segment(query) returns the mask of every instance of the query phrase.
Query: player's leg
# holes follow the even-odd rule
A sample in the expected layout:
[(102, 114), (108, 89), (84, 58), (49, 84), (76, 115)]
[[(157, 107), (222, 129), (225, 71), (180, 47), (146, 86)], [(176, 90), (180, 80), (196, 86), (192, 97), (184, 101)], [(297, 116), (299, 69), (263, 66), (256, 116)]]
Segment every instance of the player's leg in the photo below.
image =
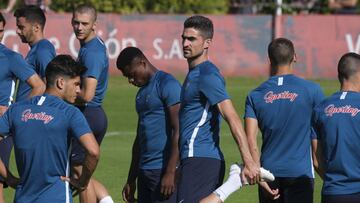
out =
[(283, 183), (283, 193), (282, 191), (284, 203), (300, 203), (304, 202), (311, 203), (313, 202), (314, 178), (300, 177), (298, 178), (284, 178)]
[[(10, 136), (6, 138), (1, 140), (0, 143), (0, 159), (2, 160), (6, 167), (9, 167), (9, 162), (11, 151), (13, 144), (12, 136), (11, 138)], [(5, 201), (3, 195), (3, 190), (8, 186), (5, 184), (5, 180), (0, 176), (0, 203), (5, 203)]]
[(340, 195), (322, 195), (321, 203), (359, 203), (360, 201), (360, 193), (354, 193), (356, 194)]
[(177, 202), (198, 202), (212, 193), (215, 189), (221, 185), (224, 177), (225, 167), (225, 163), (222, 161), (216, 159), (208, 158), (192, 157), (194, 158), (187, 158), (183, 160), (180, 167), (181, 173), (178, 187), (177, 196)]
[(98, 181), (94, 178), (91, 179), (91, 180), (93, 187), (95, 191), (96, 196), (99, 201), (99, 203), (113, 203), (113, 201), (111, 197), (105, 187)]
[[(96, 193), (95, 195), (94, 187), (91, 179), (88, 184), (87, 189), (79, 193), (79, 197), (80, 203), (93, 203), (97, 202)], [(78, 164), (72, 164), (72, 170), (71, 174), (76, 178), (79, 178), (81, 174), (82, 170), (82, 165)]]
[[(243, 186), (243, 184), (247, 185), (248, 184), (248, 180), (242, 180), (241, 177), (241, 173), (243, 169), (243, 165), (233, 164), (230, 168), (229, 176), (227, 180), (209, 196), (201, 200), (200, 203), (221, 203), (225, 201), (229, 195), (230, 195), (239, 189)], [(260, 176), (262, 181), (270, 182), (275, 180), (273, 179), (275, 179), (272, 173), (262, 168), (260, 168)]]
[(141, 170), (140, 168), (137, 180), (137, 198), (139, 203), (152, 203), (151, 195), (152, 193), (149, 187), (149, 184), (151, 180), (149, 180), (147, 172), (146, 171), (148, 170)]

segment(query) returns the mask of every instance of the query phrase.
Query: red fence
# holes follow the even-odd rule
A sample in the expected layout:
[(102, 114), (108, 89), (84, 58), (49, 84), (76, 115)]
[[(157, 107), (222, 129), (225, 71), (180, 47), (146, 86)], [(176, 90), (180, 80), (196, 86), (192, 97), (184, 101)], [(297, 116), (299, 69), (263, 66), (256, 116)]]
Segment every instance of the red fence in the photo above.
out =
[[(141, 15), (123, 16), (112, 14), (99, 14), (97, 32), (105, 42), (111, 63), (111, 73), (119, 73), (115, 67), (115, 62), (118, 55), (123, 48), (129, 46), (136, 46), (143, 50), (153, 64), (164, 70), (176, 74), (185, 74), (187, 70), (186, 60), (182, 57), (181, 36), (183, 22), (187, 16), (173, 15)], [(314, 78), (335, 78), (337, 61), (343, 53), (350, 51), (359, 53), (360, 49), (359, 27), (360, 17), (356, 16), (284, 16), (280, 24), (282, 28), (284, 36), (294, 41), (298, 56), (298, 61), (295, 71), (302, 76)], [(218, 15), (209, 17), (213, 20), (215, 27), (215, 34), (212, 47), (210, 49), (210, 58), (221, 70), (226, 75), (238, 75), (255, 77), (260, 76), (265, 76), (269, 74), (267, 58), (267, 46), (272, 36), (272, 16), (267, 16)], [(76, 57), (79, 44), (72, 32), (70, 14), (52, 14), (47, 17), (45, 35), (55, 46), (58, 53), (67, 53)], [(28, 49), (27, 45), (22, 44), (16, 34), (15, 18), (7, 14), (7, 22), (5, 35), (3, 43), (7, 46), (24, 54), (25, 55)]]

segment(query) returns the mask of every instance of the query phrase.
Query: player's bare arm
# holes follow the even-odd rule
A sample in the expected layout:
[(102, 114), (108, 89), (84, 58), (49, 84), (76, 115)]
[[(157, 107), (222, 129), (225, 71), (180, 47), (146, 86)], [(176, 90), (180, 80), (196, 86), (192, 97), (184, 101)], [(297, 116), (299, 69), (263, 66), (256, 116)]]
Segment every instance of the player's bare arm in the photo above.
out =
[[(258, 127), (258, 123), (257, 119), (251, 118), (245, 118), (245, 130), (247, 137), (249, 145), (249, 149), (252, 157), (258, 167), (261, 167), (260, 160), (260, 155), (257, 143)], [(274, 200), (279, 198), (280, 197), (279, 190), (277, 189), (271, 189), (268, 184), (267, 182), (262, 181), (258, 183), (260, 184), (259, 185), (265, 189), (268, 193), (269, 198)]]
[(30, 98), (34, 96), (40, 95), (44, 93), (46, 87), (44, 83), (41, 79), (37, 74), (33, 74), (33, 75), (29, 77), (26, 81), (28, 84), (32, 89), (29, 95), (29, 99)]
[(324, 178), (325, 171), (324, 168), (324, 159), (322, 154), (322, 150), (321, 143), (316, 139), (312, 139), (311, 146), (312, 144), (312, 150), (313, 164), (316, 171), (323, 180)]
[[(139, 140), (137, 135), (136, 137), (133, 144), (132, 151), (132, 157), (131, 164), (129, 169), (128, 178), (126, 183), (123, 188), (122, 193), (123, 200), (127, 203), (135, 202), (136, 201), (134, 196), (136, 189), (136, 180), (138, 176), (138, 172), (140, 155)], [(139, 129), (139, 126), (136, 128)]]
[(91, 77), (87, 77), (82, 80), (82, 86), (81, 91), (78, 97), (77, 103), (81, 104), (83, 103), (87, 103), (91, 101), (95, 95), (97, 84), (98, 83), (97, 79)]
[(175, 190), (176, 167), (179, 159), (179, 150), (178, 146), (179, 134), (179, 124), (178, 113), (180, 108), (180, 104), (176, 104), (167, 108), (170, 116), (170, 123), (172, 130), (172, 134), (171, 143), (172, 141), (171, 149), (171, 153), (170, 157), (165, 173), (162, 178), (161, 183), (161, 193), (166, 196), (170, 196)]
[(249, 184), (253, 184), (259, 182), (260, 178), (259, 173), (260, 175), (260, 170), (252, 158), (249, 149), (247, 138), (241, 122), (233, 105), (231, 100), (227, 99), (217, 104), (218, 109), (222, 116), (228, 124), (230, 128), (232, 134), (237, 144), (241, 154), (244, 165), (245, 163), (244, 171), (242, 175), (250, 178)]
[(82, 144), (86, 152), (84, 163), (83, 163), (80, 177), (77, 179), (71, 179), (70, 183), (79, 190), (81, 191), (85, 189), (86, 189), (92, 175), (95, 170), (100, 156), (100, 152), (99, 147), (96, 140), (95, 139), (94, 135), (92, 133), (88, 133), (84, 135), (82, 135), (79, 139), (80, 143)]
[[(15, 189), (19, 182), (19, 179), (14, 176), (13, 175), (4, 164), (0, 158), (0, 176), (2, 176), (5, 180), (7, 184), (11, 187)], [(0, 142), (2, 140), (1, 136), (0, 138)]]

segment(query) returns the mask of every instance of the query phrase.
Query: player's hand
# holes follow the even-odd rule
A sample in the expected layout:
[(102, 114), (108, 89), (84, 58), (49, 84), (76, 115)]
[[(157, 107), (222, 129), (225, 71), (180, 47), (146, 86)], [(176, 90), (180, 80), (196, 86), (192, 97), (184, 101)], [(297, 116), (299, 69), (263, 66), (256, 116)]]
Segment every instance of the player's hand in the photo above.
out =
[(137, 202), (137, 201), (134, 196), (136, 188), (136, 186), (135, 182), (131, 183), (126, 183), (124, 187), (123, 188), (122, 193), (122, 197), (125, 202), (126, 203), (133, 203)]
[(8, 173), (8, 176), (6, 180), (6, 184), (11, 187), (11, 188), (16, 189), (17, 185), (18, 185), (20, 180), (18, 180), (20, 179), (14, 176), (10, 173)]
[(167, 198), (175, 191), (175, 172), (166, 172), (163, 176), (161, 182), (161, 186), (160, 191), (162, 195)]
[(259, 182), (259, 185), (266, 190), (267, 194), (266, 192), (267, 195), (266, 195), (269, 199), (274, 200), (278, 199), (280, 196), (279, 190), (278, 188), (276, 189), (271, 189), (267, 182)]
[(72, 187), (76, 189), (76, 192), (72, 195), (75, 196), (80, 192), (84, 191), (87, 187), (87, 183), (81, 183), (79, 179), (76, 179), (72, 177), (71, 178), (63, 176), (60, 176), (61, 180), (68, 182), (69, 182), (69, 183)]
[(253, 162), (244, 166), (243, 171), (241, 174), (242, 178), (242, 180), (247, 180), (250, 185), (253, 185), (259, 182), (260, 182), (260, 170), (259, 166), (258, 166)]

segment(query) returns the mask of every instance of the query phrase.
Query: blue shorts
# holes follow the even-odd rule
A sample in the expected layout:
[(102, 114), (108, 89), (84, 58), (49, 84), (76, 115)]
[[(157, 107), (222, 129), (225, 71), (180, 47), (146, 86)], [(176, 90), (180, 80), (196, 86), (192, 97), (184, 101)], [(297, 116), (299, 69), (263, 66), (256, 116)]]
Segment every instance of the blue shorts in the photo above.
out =
[(359, 203), (360, 201), (360, 193), (354, 193), (356, 194), (339, 195), (322, 195), (321, 203)]
[[(100, 145), (106, 133), (107, 127), (107, 118), (105, 113), (102, 107), (101, 106), (95, 107), (91, 107), (88, 106), (84, 107), (79, 107), (79, 108), (83, 113), (99, 145)], [(78, 140), (74, 139), (73, 139), (72, 143), (71, 162), (73, 164), (82, 164), (85, 158), (85, 151), (81, 144), (80, 144)]]
[[(13, 145), (13, 140), (11, 136), (9, 136), (0, 141), (0, 157), (2, 161), (5, 165), (7, 167), (9, 167), (9, 161), (11, 153), (11, 152)], [(4, 184), (4, 186), (5, 187), (6, 187), (6, 183), (5, 185), (4, 182), (4, 178), (0, 176), (0, 183)]]
[(181, 161), (180, 170), (180, 177), (177, 194), (177, 202), (192, 203), (198, 202), (202, 199), (210, 194), (217, 188), (222, 184), (224, 176), (225, 170), (225, 162), (217, 159), (210, 158), (196, 157), (188, 158)]
[(161, 179), (163, 174), (161, 169), (145, 170), (141, 170), (140, 168), (137, 181), (138, 191), (138, 202), (141, 203), (176, 203), (176, 190), (169, 198), (165, 198), (160, 192), (161, 183)]
[(267, 193), (262, 187), (258, 186), (259, 194), (259, 202), (262, 203), (312, 203), (313, 201), (314, 179), (307, 177), (300, 177), (296, 178), (290, 177), (275, 177), (275, 181), (268, 183), (270, 188), (274, 189), (279, 188), (280, 198), (276, 200), (272, 200), (268, 198)]

